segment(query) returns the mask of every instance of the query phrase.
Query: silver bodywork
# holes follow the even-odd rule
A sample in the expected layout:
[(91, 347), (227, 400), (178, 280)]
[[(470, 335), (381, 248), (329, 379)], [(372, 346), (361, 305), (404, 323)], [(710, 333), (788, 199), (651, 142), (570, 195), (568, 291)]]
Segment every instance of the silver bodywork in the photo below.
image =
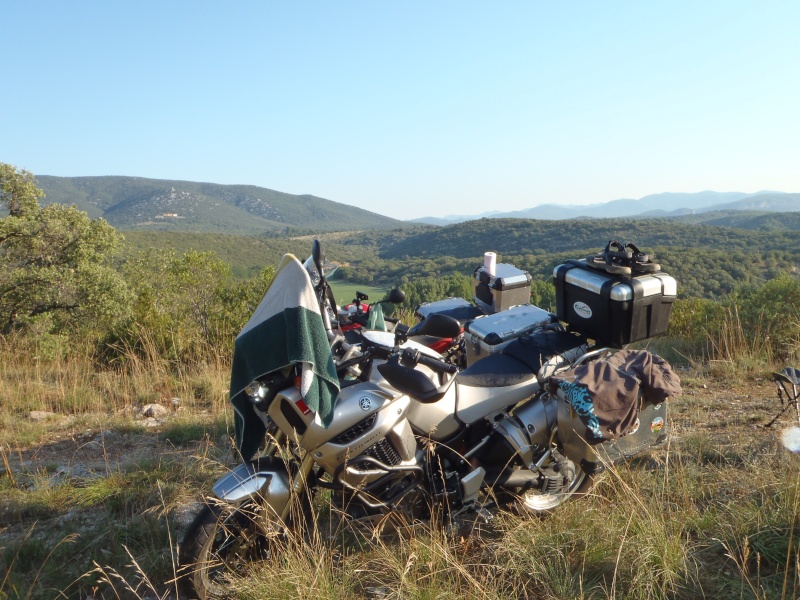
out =
[(275, 461), (267, 459), (240, 464), (217, 481), (213, 487), (214, 494), (220, 499), (230, 503), (236, 503), (257, 496), (264, 499), (277, 515), (281, 516), (288, 505), (291, 493), (291, 481), (285, 466)]
[(450, 387), (444, 397), (437, 402), (425, 404), (412, 400), (408, 415), (409, 420), (415, 428), (437, 441), (449, 440), (463, 425), (470, 425), (492, 414), (508, 408), (531, 397), (539, 391), (539, 382), (533, 377), (521, 384), (501, 388), (485, 387), (471, 387), (459, 385), (457, 381)]

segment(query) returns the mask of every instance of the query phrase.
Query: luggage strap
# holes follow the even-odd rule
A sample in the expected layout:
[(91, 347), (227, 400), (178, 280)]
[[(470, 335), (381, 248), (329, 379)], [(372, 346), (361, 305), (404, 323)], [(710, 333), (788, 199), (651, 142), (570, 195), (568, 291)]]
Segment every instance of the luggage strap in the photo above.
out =
[(624, 243), (611, 239), (602, 251), (587, 258), (586, 263), (591, 267), (611, 274), (629, 277), (639, 274), (647, 274), (656, 272), (660, 270), (660, 265), (652, 261), (653, 256), (643, 252), (633, 243)]

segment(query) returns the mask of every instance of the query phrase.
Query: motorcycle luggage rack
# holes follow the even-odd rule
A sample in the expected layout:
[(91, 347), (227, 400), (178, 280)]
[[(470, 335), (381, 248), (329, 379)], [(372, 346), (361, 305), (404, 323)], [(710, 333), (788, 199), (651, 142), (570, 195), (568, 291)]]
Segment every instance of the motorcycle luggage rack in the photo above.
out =
[(601, 347), (589, 351), (585, 353), (576, 360), (571, 366), (571, 368), (575, 368), (583, 363), (607, 353), (611, 354), (611, 350), (607, 347)]
[(789, 408), (794, 407), (800, 424), (800, 369), (787, 367), (778, 373), (773, 373), (773, 377), (776, 383), (778, 390), (778, 396), (782, 407), (778, 414), (768, 423), (763, 427), (767, 428), (772, 426)]

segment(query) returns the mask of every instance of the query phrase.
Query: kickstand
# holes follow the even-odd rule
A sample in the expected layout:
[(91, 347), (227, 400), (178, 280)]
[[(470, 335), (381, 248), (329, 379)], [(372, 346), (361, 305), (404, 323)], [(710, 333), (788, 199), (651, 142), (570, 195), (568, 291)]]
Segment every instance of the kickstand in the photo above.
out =
[(775, 379), (778, 390), (778, 395), (782, 407), (780, 411), (764, 428), (767, 428), (773, 425), (789, 408), (794, 407), (798, 418), (798, 423), (800, 423), (800, 389), (800, 369), (788, 367), (779, 373), (773, 373), (773, 378)]

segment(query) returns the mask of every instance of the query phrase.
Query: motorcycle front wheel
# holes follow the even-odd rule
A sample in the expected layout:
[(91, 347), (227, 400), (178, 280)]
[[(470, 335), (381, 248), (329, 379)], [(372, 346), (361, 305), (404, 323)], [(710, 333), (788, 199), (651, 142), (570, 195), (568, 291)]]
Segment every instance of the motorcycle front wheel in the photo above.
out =
[(237, 507), (217, 504), (205, 505), (187, 532), (179, 549), (179, 559), (182, 575), (181, 582), (188, 597), (200, 600), (209, 600), (229, 597), (232, 591), (232, 584), (235, 578), (244, 576), (254, 563), (270, 559), (273, 544), (259, 523), (258, 508), (255, 504)]

